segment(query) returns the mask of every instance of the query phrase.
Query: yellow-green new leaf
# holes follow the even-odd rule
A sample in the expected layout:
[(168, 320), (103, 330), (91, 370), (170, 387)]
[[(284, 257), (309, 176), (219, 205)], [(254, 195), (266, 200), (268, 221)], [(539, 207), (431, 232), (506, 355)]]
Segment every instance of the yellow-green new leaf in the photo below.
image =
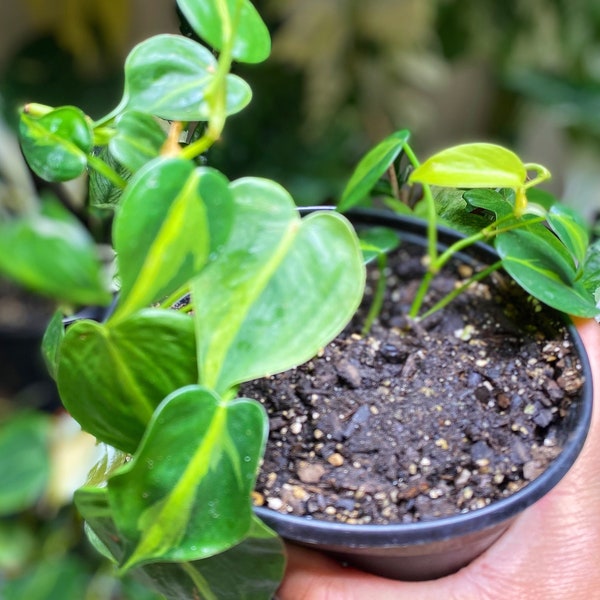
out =
[(444, 187), (467, 188), (520, 188), (525, 184), (527, 177), (527, 170), (525, 165), (515, 153), (501, 146), (487, 143), (472, 143), (455, 146), (444, 150), (432, 156), (414, 170), (409, 179), (413, 183), (420, 183)]

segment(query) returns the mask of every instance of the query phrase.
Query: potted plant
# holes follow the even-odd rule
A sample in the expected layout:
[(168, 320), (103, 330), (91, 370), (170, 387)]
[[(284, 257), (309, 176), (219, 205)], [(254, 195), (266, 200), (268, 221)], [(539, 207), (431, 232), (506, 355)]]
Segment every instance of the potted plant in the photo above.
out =
[[(178, 0), (178, 6), (192, 30), (218, 53), (218, 57), (195, 41), (181, 36), (159, 35), (134, 47), (125, 64), (125, 91), (118, 107), (95, 122), (73, 106), (55, 108), (29, 103), (21, 116), (21, 145), (29, 164), (40, 177), (62, 182), (89, 173), (89, 201), (93, 207), (114, 207), (113, 242), (116, 272), (110, 283), (96, 260), (90, 238), (75, 232), (66, 216), (51, 207), (12, 222), (11, 248), (42, 248), (42, 255), (28, 251), (11, 272), (25, 281), (33, 263), (36, 277), (27, 281), (64, 302), (45, 332), (44, 351), (64, 405), (81, 426), (105, 445), (106, 454), (74, 497), (93, 545), (117, 565), (119, 574), (131, 570), (167, 598), (269, 598), (275, 591), (284, 567), (281, 542), (256, 514), (274, 524), (273, 511), (252, 510), (251, 496), (267, 439), (268, 414), (259, 402), (238, 394), (239, 385), (307, 362), (341, 332), (354, 315), (364, 295), (365, 271), (362, 249), (354, 227), (336, 210), (313, 211), (302, 219), (287, 192), (273, 182), (251, 177), (233, 182), (203, 162), (203, 155), (220, 139), (228, 116), (241, 110), (250, 100), (250, 88), (230, 71), (234, 61), (252, 63), (266, 59), (270, 46), (268, 31), (249, 0)], [(490, 237), (490, 208), (511, 231), (530, 230), (539, 222), (512, 227), (512, 219), (526, 219), (521, 191), (529, 185), (520, 169), (518, 182), (486, 178), (484, 187), (516, 188), (518, 203), (504, 192), (468, 200), (475, 211), (483, 211), (488, 224), (468, 242)], [(344, 197), (341, 208), (347, 208), (361, 200), (402, 151), (415, 162), (406, 134), (401, 132), (377, 147), (361, 164)], [(429, 283), (446, 254), (437, 255), (437, 212), (428, 185), (440, 183), (423, 177), (431, 269), (424, 285)], [(368, 232), (361, 246), (385, 262), (380, 236)], [(73, 311), (82, 304), (110, 307), (65, 320), (65, 301)], [(580, 445), (589, 415), (589, 399), (582, 393), (581, 408)], [(64, 254), (69, 262), (58, 263), (70, 278), (58, 284), (50, 274)], [(50, 224), (57, 227), (50, 253), (46, 233)], [(456, 178), (442, 185), (480, 187)], [(427, 170), (415, 169), (411, 176), (415, 180)], [(557, 218), (567, 232), (569, 219)], [(378, 315), (376, 293), (373, 320)], [(500, 226), (491, 237), (500, 237)]]
[[(348, 211), (373, 195), (394, 210), (354, 213), (365, 246), (380, 262), (368, 286), (372, 291), (361, 321), (355, 323), (320, 356), (294, 371), (242, 386), (242, 391), (262, 399), (275, 425), (257, 488), (264, 506), (256, 510), (263, 519), (289, 540), (329, 552), (351, 564), (380, 575), (402, 579), (429, 579), (452, 573), (478, 556), (504, 532), (517, 515), (551, 489), (571, 466), (583, 445), (591, 417), (591, 372), (577, 332), (563, 316), (597, 317), (598, 245), (589, 245), (589, 227), (577, 213), (533, 187), (550, 176), (544, 167), (524, 163), (511, 151), (493, 144), (467, 144), (445, 149), (420, 165), (404, 130), (387, 137), (361, 160), (342, 195), (339, 208)], [(399, 244), (413, 249), (401, 254), (402, 263), (391, 265), (384, 250)], [(570, 358), (555, 354), (558, 346), (574, 350)], [(541, 467), (544, 446), (548, 451), (548, 469)], [(542, 383), (538, 376), (545, 370), (553, 380)], [(570, 417), (563, 421), (550, 418), (565, 413)], [(561, 439), (560, 453), (556, 452), (556, 437)]]

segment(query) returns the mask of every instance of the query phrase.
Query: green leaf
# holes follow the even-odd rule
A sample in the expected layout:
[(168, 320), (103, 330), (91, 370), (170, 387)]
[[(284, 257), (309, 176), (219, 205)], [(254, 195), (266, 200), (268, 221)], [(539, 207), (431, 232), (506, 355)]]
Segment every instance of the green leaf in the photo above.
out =
[[(211, 111), (210, 96), (217, 66), (216, 59), (208, 49), (189, 39), (174, 35), (164, 34), (150, 38), (136, 46), (128, 56), (125, 66), (125, 93), (120, 108), (127, 108), (149, 113), (168, 120), (189, 121), (210, 121)], [(241, 79), (234, 75), (228, 75), (226, 82), (226, 113), (230, 115), (240, 111), (248, 104), (251, 98), (251, 88)]]
[(269, 55), (271, 50), (271, 43), (269, 31), (259, 14), (249, 0), (227, 0), (223, 3), (216, 0), (178, 0), (178, 5), (189, 24), (197, 34), (220, 52), (228, 41), (229, 36), (233, 33), (232, 57), (238, 61), (249, 63), (256, 63), (264, 61)]
[[(144, 565), (132, 571), (132, 575), (160, 593), (168, 600), (188, 600), (192, 598), (217, 598), (221, 600), (270, 600), (280, 583), (285, 565), (283, 542), (254, 516), (248, 534), (240, 543), (225, 551), (201, 560), (190, 562), (156, 562)], [(112, 518), (107, 488), (86, 488), (79, 489), (75, 494), (77, 507), (86, 520), (86, 532), (91, 542), (100, 553), (113, 561), (119, 562), (124, 554), (119, 542), (120, 536)]]
[(368, 263), (381, 254), (388, 254), (399, 246), (400, 240), (396, 232), (386, 227), (371, 227), (360, 232), (359, 235), (360, 243), (364, 258), (365, 263)]
[(571, 257), (565, 248), (556, 237), (540, 223), (526, 228), (509, 231), (496, 237), (495, 246), (502, 259), (503, 267), (520, 286), (537, 299), (562, 312), (583, 317), (594, 317), (600, 312), (595, 305), (594, 297), (581, 282), (576, 280), (576, 270)]
[(156, 120), (148, 114), (130, 110), (119, 115), (115, 121), (116, 135), (109, 141), (109, 149), (113, 157), (132, 172), (137, 171), (145, 164), (158, 156), (166, 138), (166, 134)]
[(169, 395), (156, 411), (137, 453), (108, 483), (109, 498), (118, 530), (124, 541), (125, 555), (122, 561), (122, 571), (152, 561), (190, 561), (212, 556), (234, 546), (246, 537), (251, 527), (252, 509), (250, 498), (267, 434), (267, 417), (261, 404), (241, 398), (224, 404), (212, 391), (200, 386), (188, 386)]
[(585, 260), (589, 242), (589, 225), (579, 212), (565, 205), (556, 203), (551, 207), (546, 216), (549, 226), (565, 245), (573, 257), (577, 265), (582, 265)]
[(62, 311), (56, 311), (49, 323), (45, 331), (42, 342), (42, 352), (47, 369), (53, 379), (56, 379), (59, 352), (60, 346), (64, 338), (64, 334), (63, 315)]
[(22, 113), (19, 127), (22, 149), (28, 163), (36, 174), (47, 181), (66, 181), (76, 178), (85, 171), (87, 164), (87, 156), (93, 146), (93, 131), (85, 115), (80, 109), (73, 107), (62, 107), (54, 110), (41, 117), (35, 117)]
[(49, 478), (50, 464), (48, 451), (49, 447), (49, 418), (45, 415), (30, 412), (19, 414), (1, 423), (0, 428), (0, 473), (2, 473), (2, 484), (0, 488), (0, 516), (10, 515), (31, 507), (41, 496), (44, 491)]
[(66, 302), (77, 304), (108, 304), (112, 298), (97, 254), (96, 247), (90, 235), (76, 219), (56, 202), (46, 201), (43, 206), (43, 212), (37, 213), (0, 223), (0, 272), (32, 291)]
[(195, 303), (194, 315), (197, 330), (200, 382), (222, 393), (239, 382), (284, 370), (309, 359), (342, 330), (359, 305), (364, 290), (364, 264), (356, 234), (345, 218), (334, 212), (313, 213), (301, 221), (291, 198), (283, 188), (268, 180), (245, 178), (231, 185), (236, 205), (236, 219), (230, 239), (219, 259), (207, 266), (193, 284), (192, 291)]
[(192, 161), (175, 158), (168, 159), (160, 158), (150, 163), (134, 176), (122, 197), (120, 209), (114, 221), (113, 237), (118, 259), (121, 288), (118, 307), (113, 318), (121, 318), (166, 296), (185, 284), (203, 268), (210, 256), (227, 238), (232, 217), (232, 200), (226, 178), (213, 169), (196, 167)]
[(226, 551), (206, 559), (189, 563), (164, 563), (147, 565), (140, 569), (145, 580), (150, 580), (154, 587), (169, 600), (186, 600), (197, 597), (209, 599), (214, 598), (221, 600), (271, 600), (280, 584), (285, 566), (283, 542), (255, 518), (250, 533), (241, 543)]
[(65, 407), (84, 429), (102, 441), (126, 452), (134, 452), (156, 407), (172, 390), (197, 382), (197, 371), (195, 359), (195, 343), (192, 318), (171, 310), (146, 309), (112, 325), (83, 320), (68, 327), (60, 352), (57, 381), (60, 395)]
[(466, 202), (468, 207), (472, 210), (477, 208), (484, 209), (491, 212), (495, 215), (496, 220), (505, 218), (514, 214), (514, 205), (500, 193), (494, 190), (484, 189), (475, 189), (464, 192), (463, 197)]
[(342, 213), (359, 204), (366, 197), (377, 182), (397, 158), (409, 139), (410, 135), (409, 131), (403, 130), (394, 133), (383, 140), (368, 152), (359, 162), (343, 192), (338, 208)]
[(518, 156), (509, 150), (495, 144), (479, 143), (474, 143), (455, 146), (444, 150), (432, 156), (413, 171), (409, 178), (410, 182), (448, 187), (463, 188), (520, 188), (525, 184), (527, 177), (527, 169)]

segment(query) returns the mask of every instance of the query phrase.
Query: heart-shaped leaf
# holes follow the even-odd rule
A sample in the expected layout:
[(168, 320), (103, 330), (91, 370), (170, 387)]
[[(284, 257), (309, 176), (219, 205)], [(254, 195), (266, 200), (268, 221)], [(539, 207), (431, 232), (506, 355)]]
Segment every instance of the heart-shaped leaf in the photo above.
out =
[(261, 405), (251, 400), (239, 399), (225, 404), (209, 390), (200, 386), (189, 386), (168, 396), (157, 410), (135, 456), (108, 483), (109, 497), (116, 525), (125, 542), (125, 556), (122, 562), (122, 570), (157, 560), (176, 561), (196, 560), (211, 556), (230, 548), (245, 538), (251, 528), (252, 512), (250, 498), (267, 434), (267, 416)]
[(169, 310), (147, 309), (111, 325), (86, 320), (75, 323), (68, 328), (60, 352), (57, 381), (61, 398), (66, 408), (84, 429), (102, 441), (126, 452), (134, 452), (155, 409), (172, 390), (197, 382), (193, 322), (188, 316)]
[(428, 159), (411, 173), (409, 180), (411, 182), (447, 187), (470, 188), (496, 188), (503, 187), (516, 189), (521, 187), (525, 184), (527, 177), (527, 169), (518, 156), (509, 150), (498, 145), (485, 143), (473, 143), (455, 146), (441, 151)]
[(240, 382), (284, 370), (309, 359), (340, 332), (357, 309), (364, 289), (364, 264), (358, 240), (351, 225), (339, 214), (330, 212), (314, 213), (301, 220), (290, 196), (278, 185), (266, 180), (246, 178), (231, 185), (236, 204), (236, 219), (230, 240), (220, 258), (206, 268), (194, 282), (192, 287), (198, 344), (200, 382), (224, 394), (232, 386)]
[(221, 600), (271, 600), (280, 584), (285, 566), (285, 560), (282, 541), (255, 518), (252, 523), (252, 528), (247, 537), (239, 544), (224, 552), (203, 560), (187, 563), (162, 563), (143, 566), (140, 570), (153, 587), (169, 600), (188, 600), (192, 598), (217, 598)]
[[(188, 600), (192, 598), (217, 598), (225, 600), (270, 600), (280, 583), (285, 565), (285, 561), (282, 541), (254, 516), (248, 534), (240, 543), (223, 552), (207, 558), (191, 562), (159, 562), (143, 565), (134, 571), (135, 575), (168, 600)], [(124, 554), (120, 542), (122, 535), (117, 529), (112, 517), (107, 488), (93, 488), (85, 486), (75, 492), (75, 501), (78, 509), (86, 521), (86, 532), (93, 546), (103, 555), (117, 564)]]
[(576, 279), (577, 272), (571, 256), (557, 238), (540, 223), (521, 229), (511, 230), (496, 237), (495, 246), (502, 259), (503, 267), (528, 293), (548, 305), (562, 312), (583, 317), (596, 317), (600, 312), (596, 307), (594, 297), (582, 283)]
[(122, 287), (115, 318), (121, 318), (173, 292), (192, 278), (203, 268), (209, 257), (227, 238), (232, 217), (232, 200), (226, 178), (213, 169), (196, 167), (192, 161), (160, 158), (148, 164), (135, 175), (122, 197), (120, 210), (115, 218), (113, 235), (119, 263), (119, 271)]
[(109, 141), (109, 149), (113, 157), (129, 170), (134, 172), (138, 170), (145, 164), (159, 155), (160, 150), (166, 139), (166, 134), (156, 120), (148, 114), (136, 111), (126, 111), (117, 117), (115, 121), (116, 135)]
[(368, 152), (359, 162), (343, 192), (338, 207), (340, 211), (344, 212), (355, 206), (364, 199), (382, 176), (393, 163), (409, 140), (410, 134), (406, 129), (395, 133), (387, 137)]
[[(208, 49), (189, 39), (175, 35), (164, 34), (150, 38), (136, 46), (128, 56), (125, 66), (125, 93), (120, 109), (127, 108), (149, 113), (168, 120), (189, 121), (209, 121), (211, 114), (211, 104), (209, 98), (217, 67), (216, 59)], [(240, 111), (248, 104), (251, 98), (251, 90), (243, 80), (234, 75), (228, 75), (226, 82), (226, 113), (230, 115)]]
[(223, 3), (216, 0), (178, 0), (178, 5), (189, 24), (197, 34), (217, 50), (222, 50), (229, 36), (233, 36), (232, 43), (232, 57), (240, 62), (257, 63), (265, 60), (270, 54), (271, 44), (269, 31), (259, 14), (249, 0), (227, 0)]
[(90, 235), (78, 221), (60, 205), (56, 202), (47, 201), (43, 204), (41, 212), (0, 223), (0, 272), (24, 286), (38, 293), (66, 302), (76, 304), (108, 304), (112, 299), (94, 243)]
[(57, 182), (70, 180), (76, 178), (85, 171), (87, 164), (87, 156), (93, 146), (93, 134), (91, 126), (85, 115), (80, 109), (68, 106), (58, 108), (40, 117), (36, 117), (22, 113), (19, 128), (23, 152), (33, 171), (43, 179)]

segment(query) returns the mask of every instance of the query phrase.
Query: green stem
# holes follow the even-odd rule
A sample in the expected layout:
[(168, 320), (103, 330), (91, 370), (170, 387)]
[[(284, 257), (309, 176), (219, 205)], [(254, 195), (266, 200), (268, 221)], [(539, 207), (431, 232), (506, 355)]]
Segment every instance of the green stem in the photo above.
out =
[(502, 265), (502, 261), (500, 260), (495, 263), (478, 272), (478, 273), (470, 278), (463, 284), (446, 295), (423, 314), (420, 318), (423, 319), (440, 310), (449, 304), (453, 300), (461, 294), (474, 283), (483, 279), (493, 272), (497, 271)]
[(230, 72), (233, 60), (232, 55), (234, 38), (238, 25), (242, 4), (241, 0), (237, 1), (235, 12), (232, 20), (226, 0), (218, 0), (218, 9), (222, 26), (222, 33), (223, 45), (218, 61), (215, 76), (206, 95), (211, 112), (206, 132), (203, 136), (183, 149), (180, 154), (182, 158), (192, 159), (207, 151), (211, 146), (219, 140), (225, 125), (226, 119), (227, 77)]
[(119, 188), (124, 189), (127, 183), (120, 175), (101, 159), (95, 156), (90, 154), (87, 158), (88, 165), (94, 169)]
[(379, 275), (379, 279), (377, 283), (372, 301), (361, 332), (362, 336), (366, 336), (370, 331), (375, 319), (379, 316), (384, 299), (384, 297), (387, 285), (385, 274), (385, 270), (387, 266), (387, 256), (383, 251), (377, 254), (377, 260)]
[[(423, 183), (423, 191), (426, 209), (427, 235), (427, 253), (429, 262), (426, 273), (416, 294), (409, 312), (409, 317), (416, 318), (419, 312), (434, 275), (436, 274), (436, 266), (438, 261), (437, 214), (434, 199), (429, 185)], [(415, 154), (408, 144), (404, 144), (404, 150), (406, 155), (415, 169), (420, 164)]]
[(531, 170), (536, 172), (537, 176), (524, 184), (525, 189), (538, 185), (538, 184), (551, 178), (551, 173), (545, 166), (534, 163), (529, 163), (524, 165), (525, 169), (529, 171)]

